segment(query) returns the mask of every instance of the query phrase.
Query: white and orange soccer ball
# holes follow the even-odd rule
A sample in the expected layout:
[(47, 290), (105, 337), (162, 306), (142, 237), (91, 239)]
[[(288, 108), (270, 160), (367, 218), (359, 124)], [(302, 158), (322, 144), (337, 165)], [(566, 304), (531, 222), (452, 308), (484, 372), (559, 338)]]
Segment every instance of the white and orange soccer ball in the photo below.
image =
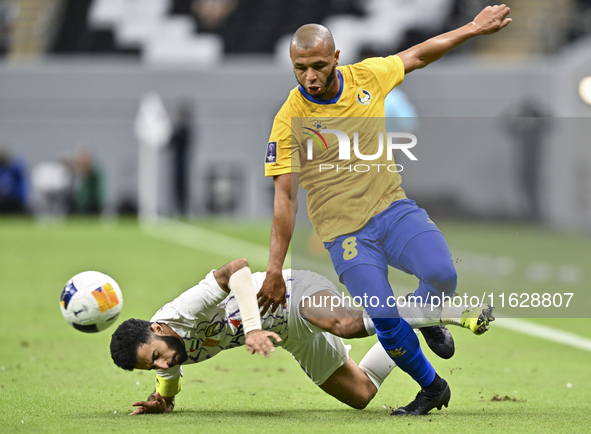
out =
[(77, 330), (87, 333), (94, 333), (104, 330), (114, 323), (122, 310), (123, 302), (122, 294), (117, 282), (108, 275), (95, 271), (84, 271), (71, 278), (66, 284), (61, 294), (60, 305), (62, 314), (66, 321)]

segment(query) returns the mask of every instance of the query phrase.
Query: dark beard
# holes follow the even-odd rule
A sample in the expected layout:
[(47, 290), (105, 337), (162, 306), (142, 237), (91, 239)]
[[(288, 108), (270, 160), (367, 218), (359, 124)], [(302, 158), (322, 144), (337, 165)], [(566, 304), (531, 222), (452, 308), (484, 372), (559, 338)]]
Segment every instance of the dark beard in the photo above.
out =
[(177, 337), (173, 336), (160, 336), (157, 338), (164, 341), (168, 346), (171, 349), (175, 352), (175, 354), (172, 359), (172, 363), (173, 363), (171, 367), (180, 364), (184, 363), (188, 358), (186, 350), (183, 344)]
[[(336, 65), (333, 65), (331, 72), (327, 78), (327, 81), (325, 87), (325, 91), (318, 95), (313, 97), (313, 98), (320, 99), (324, 97), (324, 96), (328, 91), (330, 87), (334, 81), (336, 77)], [(301, 86), (306, 92), (306, 87), (297, 79), (297, 75), (296, 74), (296, 79)], [(295, 72), (294, 70), (294, 74), (295, 76)]]

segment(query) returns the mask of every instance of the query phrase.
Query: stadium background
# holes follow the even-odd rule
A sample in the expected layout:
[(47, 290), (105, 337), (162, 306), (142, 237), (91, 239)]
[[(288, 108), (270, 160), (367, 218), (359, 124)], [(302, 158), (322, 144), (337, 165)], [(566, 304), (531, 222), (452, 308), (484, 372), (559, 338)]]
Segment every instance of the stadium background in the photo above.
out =
[[(59, 314), (57, 298), (64, 282), (78, 271), (94, 268), (110, 273), (122, 286), (126, 303), (121, 319), (147, 316), (210, 270), (235, 257), (246, 256), (257, 271), (265, 268), (272, 206), (272, 182), (263, 177), (263, 156), (273, 117), (295, 83), (287, 55), (288, 36), (303, 23), (319, 22), (331, 27), (345, 63), (355, 61), (364, 49), (387, 55), (468, 22), (488, 2), (459, 0), (373, 1), (337, 0), (309, 1), (237, 0), (7, 0), (0, 2), (0, 52), (0, 146), (25, 163), (29, 187), (26, 215), (0, 219), (0, 286), (5, 304), (0, 365), (2, 424), (12, 431), (40, 429), (98, 432), (105, 428), (123, 430), (172, 429), (166, 419), (135, 422), (121, 419), (132, 402), (152, 392), (151, 373), (120, 373), (113, 368), (106, 350), (110, 332), (88, 337), (68, 328)], [(510, 5), (514, 22), (500, 34), (470, 41), (438, 62), (409, 76), (401, 87), (419, 113), (417, 163), (405, 165), (403, 188), (438, 221), (453, 251), (462, 289), (580, 293), (583, 311), (589, 312), (591, 201), (591, 151), (588, 145), (590, 105), (584, 78), (591, 75), (591, 7), (587, 1), (520, 1)], [(347, 410), (311, 386), (289, 356), (276, 352), (270, 362), (251, 359), (234, 350), (191, 372), (174, 422), (189, 429), (197, 417), (206, 429), (227, 430), (323, 430), (371, 426), (376, 432), (397, 427), (420, 432), (451, 431), (482, 424), (504, 429), (557, 432), (589, 430), (589, 319), (559, 319), (530, 321), (530, 337), (521, 322), (500, 326), (478, 341), (457, 331), (458, 353), (450, 362), (434, 361), (455, 382), (453, 407), (428, 419), (408, 424), (386, 420), (382, 406), (406, 403), (417, 391), (399, 375), (389, 381), (364, 414)], [(138, 208), (140, 153), (135, 124), (142, 99), (150, 92), (158, 93), (170, 118), (183, 102), (193, 107), (189, 216), (185, 223), (139, 226), (134, 216)], [(105, 205), (98, 218), (63, 218), (37, 211), (30, 175), (41, 162), (70, 160), (83, 147), (89, 147), (106, 180)], [(532, 101), (550, 127), (543, 133), (540, 221), (525, 222), (515, 139), (507, 130), (507, 117), (519, 117), (524, 101)], [(154, 197), (158, 216), (177, 217), (171, 194), (171, 152), (156, 150)], [(335, 277), (327, 258), (316, 249), (301, 206), (298, 217), (304, 228), (293, 246), (294, 262)], [(411, 277), (392, 275), (395, 289), (404, 290), (415, 285)], [(373, 341), (353, 343), (357, 362)]]

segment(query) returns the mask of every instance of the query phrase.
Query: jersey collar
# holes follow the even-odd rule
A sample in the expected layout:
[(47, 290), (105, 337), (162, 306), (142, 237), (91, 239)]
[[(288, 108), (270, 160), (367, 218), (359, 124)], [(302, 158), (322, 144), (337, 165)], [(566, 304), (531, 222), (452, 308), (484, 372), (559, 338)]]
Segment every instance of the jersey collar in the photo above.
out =
[(298, 87), (298, 89), (304, 98), (314, 103), (324, 105), (337, 103), (343, 91), (343, 78), (341, 73), (337, 68), (338, 79), (339, 77), (340, 86), (338, 94), (333, 98), (329, 100), (327, 99), (318, 99), (308, 94), (305, 90), (300, 84)]

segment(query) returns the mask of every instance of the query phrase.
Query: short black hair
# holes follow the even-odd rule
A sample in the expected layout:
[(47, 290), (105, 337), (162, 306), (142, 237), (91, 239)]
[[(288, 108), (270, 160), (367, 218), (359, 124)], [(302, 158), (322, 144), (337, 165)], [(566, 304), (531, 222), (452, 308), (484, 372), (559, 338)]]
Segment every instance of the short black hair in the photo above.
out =
[(148, 343), (153, 337), (154, 333), (151, 328), (151, 322), (132, 318), (121, 323), (113, 334), (110, 345), (111, 356), (115, 364), (120, 368), (131, 371), (137, 366), (137, 349), (140, 345)]
[(291, 47), (299, 47), (305, 49), (309, 49), (317, 45), (321, 41), (325, 43), (328, 49), (331, 54), (335, 52), (335, 43), (332, 34), (328, 28), (319, 24), (305, 24), (298, 28), (291, 39), (290, 46), (290, 53), (291, 51)]

